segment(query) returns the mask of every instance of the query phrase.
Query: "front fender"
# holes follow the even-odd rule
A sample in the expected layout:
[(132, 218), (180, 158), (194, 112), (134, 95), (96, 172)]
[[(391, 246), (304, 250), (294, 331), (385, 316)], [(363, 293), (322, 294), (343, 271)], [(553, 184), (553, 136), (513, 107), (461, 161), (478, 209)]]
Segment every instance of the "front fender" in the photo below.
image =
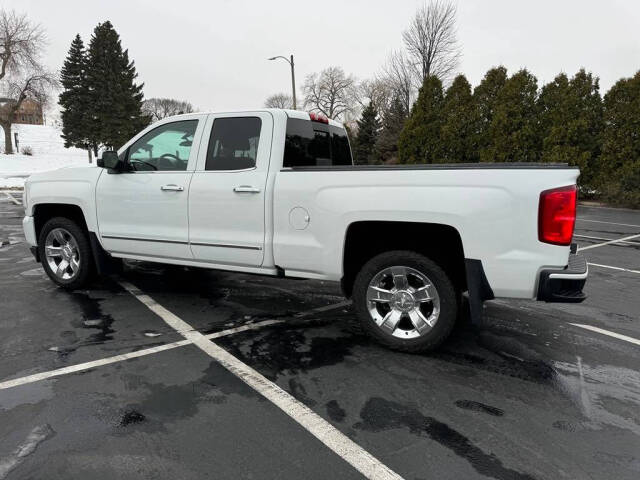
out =
[(26, 195), (28, 199), (24, 215), (33, 216), (38, 205), (51, 204), (73, 205), (79, 207), (83, 214), (88, 230), (94, 232), (98, 230), (95, 202), (95, 187), (99, 177), (103, 170), (99, 168), (84, 167), (63, 169), (31, 175), (25, 185)]

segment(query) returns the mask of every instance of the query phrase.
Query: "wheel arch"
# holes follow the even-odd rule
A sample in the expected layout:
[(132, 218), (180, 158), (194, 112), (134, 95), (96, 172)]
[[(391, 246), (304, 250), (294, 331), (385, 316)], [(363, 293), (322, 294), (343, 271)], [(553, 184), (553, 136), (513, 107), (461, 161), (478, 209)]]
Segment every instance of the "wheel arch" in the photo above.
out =
[(41, 230), (48, 220), (57, 217), (63, 217), (75, 221), (86, 234), (90, 245), (93, 258), (98, 274), (108, 274), (118, 272), (120, 268), (119, 261), (113, 258), (109, 253), (104, 250), (96, 233), (89, 228), (84, 211), (79, 205), (68, 203), (41, 203), (33, 206), (34, 225), (36, 232), (36, 239), (39, 239)]
[(349, 224), (345, 234), (343, 253), (343, 276), (341, 282), (343, 291), (347, 298), (351, 296), (356, 275), (365, 263), (374, 256), (389, 250), (409, 250), (425, 255), (435, 262), (449, 274), (457, 289), (463, 291), (467, 289), (467, 284), (464, 249), (460, 234), (456, 228), (445, 224), (396, 221), (359, 221)]
[(56, 217), (63, 217), (68, 218), (76, 222), (83, 230), (87, 232), (89, 231), (84, 211), (79, 205), (68, 203), (41, 203), (33, 206), (33, 211), (34, 223), (36, 235), (36, 239), (39, 239), (40, 233), (45, 223), (50, 219)]

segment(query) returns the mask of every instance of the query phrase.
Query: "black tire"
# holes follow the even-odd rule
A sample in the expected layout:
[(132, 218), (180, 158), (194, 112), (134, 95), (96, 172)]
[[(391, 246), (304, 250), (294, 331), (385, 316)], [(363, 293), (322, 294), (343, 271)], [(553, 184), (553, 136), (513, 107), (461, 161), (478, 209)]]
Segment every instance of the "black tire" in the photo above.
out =
[[(459, 296), (452, 281), (443, 269), (434, 262), (425, 256), (411, 251), (390, 251), (378, 255), (369, 260), (358, 273), (354, 282), (353, 295), (354, 306), (362, 326), (367, 333), (381, 344), (393, 349), (406, 352), (423, 352), (435, 349), (449, 336), (455, 324), (459, 307)], [(386, 331), (378, 326), (369, 311), (367, 300), (367, 291), (371, 282), (377, 274), (387, 268), (397, 266), (408, 267), (421, 273), (426, 276), (436, 289), (439, 297), (440, 312), (436, 322), (430, 330), (415, 338), (399, 338)]]
[[(95, 266), (91, 248), (87, 232), (74, 221), (65, 217), (54, 217), (47, 221), (40, 231), (38, 242), (39, 257), (45, 271), (51, 280), (59, 286), (69, 290), (79, 289), (85, 287), (89, 282), (95, 271)], [(77, 244), (77, 248), (79, 261), (79, 267), (70, 279), (64, 279), (56, 275), (48, 262), (45, 250), (45, 244), (48, 234), (55, 229), (63, 229), (71, 235)]]

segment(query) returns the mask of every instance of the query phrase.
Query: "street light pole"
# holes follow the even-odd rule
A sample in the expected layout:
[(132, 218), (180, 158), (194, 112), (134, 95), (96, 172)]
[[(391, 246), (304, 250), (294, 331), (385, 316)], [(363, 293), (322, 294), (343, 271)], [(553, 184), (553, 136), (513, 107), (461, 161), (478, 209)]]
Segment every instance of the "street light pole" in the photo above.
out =
[(272, 60), (281, 59), (285, 60), (290, 65), (291, 69), (292, 94), (293, 108), (294, 110), (297, 109), (295, 79), (294, 58), (292, 54), (289, 59), (283, 56), (278, 56), (269, 58), (268, 60)]
[(291, 73), (292, 87), (292, 91), (293, 109), (295, 110), (297, 109), (296, 100), (296, 94), (295, 79), (294, 62), (294, 58), (292, 54), (291, 53), (290, 58)]

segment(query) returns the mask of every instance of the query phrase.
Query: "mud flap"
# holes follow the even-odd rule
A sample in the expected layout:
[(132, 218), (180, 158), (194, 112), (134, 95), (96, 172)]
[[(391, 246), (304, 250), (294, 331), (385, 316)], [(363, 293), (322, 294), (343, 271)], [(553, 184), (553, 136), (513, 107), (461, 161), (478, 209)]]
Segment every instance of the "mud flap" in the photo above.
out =
[(481, 261), (477, 259), (465, 259), (465, 265), (469, 303), (470, 317), (472, 324), (477, 326), (481, 326), (483, 321), (483, 301), (490, 300), (495, 298), (494, 294), (487, 280)]
[(122, 269), (122, 261), (113, 257), (103, 249), (95, 233), (93, 232), (88, 232), (93, 256), (97, 271), (99, 275), (108, 275), (120, 273)]

